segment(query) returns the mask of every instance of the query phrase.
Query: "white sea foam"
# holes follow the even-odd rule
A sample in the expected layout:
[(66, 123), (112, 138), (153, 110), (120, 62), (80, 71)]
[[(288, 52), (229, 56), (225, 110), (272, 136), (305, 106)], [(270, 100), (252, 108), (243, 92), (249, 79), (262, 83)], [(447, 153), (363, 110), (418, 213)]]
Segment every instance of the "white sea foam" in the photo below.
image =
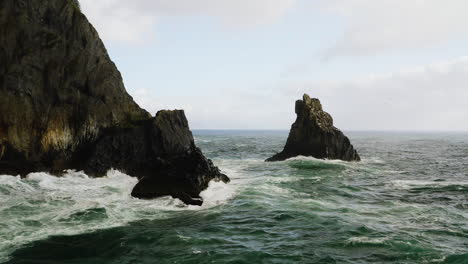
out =
[(367, 164), (385, 164), (386, 162), (382, 159), (379, 157), (364, 157), (366, 158), (362, 158), (361, 162)]
[(24, 179), (11, 176), (0, 176), (0, 218), (3, 222), (0, 231), (0, 263), (13, 250), (20, 245), (54, 235), (72, 235), (95, 230), (125, 225), (129, 222), (142, 219), (156, 219), (167, 218), (171, 216), (170, 212), (176, 210), (202, 210), (225, 203), (234, 197), (236, 193), (236, 184), (228, 185), (221, 182), (211, 182), (207, 190), (203, 191), (201, 195), (204, 199), (204, 206), (187, 206), (179, 200), (168, 197), (164, 197), (152, 200), (142, 200), (131, 197), (131, 191), (138, 180), (115, 170), (110, 170), (104, 178), (90, 178), (82, 172), (68, 171), (61, 177), (56, 177), (46, 173), (31, 173)]
[(25, 193), (34, 191), (34, 188), (21, 180), (20, 176), (15, 176), (1, 175), (0, 178), (0, 186), (4, 186), (9, 188), (8, 189), (13, 192), (25, 192)]
[(345, 241), (348, 244), (370, 244), (377, 245), (384, 244), (390, 238), (384, 237), (377, 238), (365, 237), (351, 237)]
[(228, 184), (221, 182), (216, 182), (212, 181), (209, 183), (209, 187), (200, 194), (204, 201), (202, 208), (207, 208), (221, 204), (225, 203), (234, 197), (236, 193), (236, 189), (232, 186)]
[(214, 140), (210, 139), (203, 139), (195, 137), (195, 142), (198, 143), (210, 143)]
[(459, 186), (468, 186), (468, 182), (464, 182), (444, 181), (437, 181), (413, 180), (392, 180), (394, 181), (390, 181), (387, 185), (398, 189), (408, 189), (424, 187), (436, 187)]
[(300, 156), (293, 157), (286, 160), (287, 161), (313, 161), (326, 163), (339, 164), (348, 164), (349, 162), (344, 161), (340, 160), (324, 159), (319, 159), (312, 157), (308, 156), (304, 156), (298, 155)]

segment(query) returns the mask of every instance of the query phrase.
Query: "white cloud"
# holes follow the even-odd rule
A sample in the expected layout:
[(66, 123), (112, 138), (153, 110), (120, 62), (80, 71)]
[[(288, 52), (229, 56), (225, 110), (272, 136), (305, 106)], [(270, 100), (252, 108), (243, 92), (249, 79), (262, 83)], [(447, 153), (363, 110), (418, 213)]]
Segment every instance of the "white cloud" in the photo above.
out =
[(343, 36), (327, 52), (325, 58), (329, 58), (342, 55), (349, 56), (374, 54), (389, 50), (426, 47), (443, 43), (449, 40), (465, 36), (468, 31), (468, 0), (451, 0), (447, 1), (435, 0), (328, 0), (321, 2), (320, 7), (324, 10), (343, 17), (346, 26)]
[(81, 6), (83, 11), (100, 33), (102, 38), (107, 41), (116, 41), (128, 43), (140, 43), (148, 40), (154, 38), (154, 29), (159, 19), (166, 16), (208, 16), (216, 18), (227, 26), (246, 26), (266, 24), (272, 23), (283, 16), (294, 4), (296, 0), (134, 0), (130, 1), (126, 0), (80, 0)]
[[(341, 16), (344, 20), (345, 27), (343, 35), (325, 54), (325, 58), (329, 58), (343, 55), (367, 55), (395, 49), (419, 48), (441, 43), (468, 33), (468, 0), (451, 0), (447, 1), (435, 0), (318, 0), (311, 2), (313, 7), (311, 15), (318, 11)], [(227, 26), (247, 26), (273, 23), (286, 14), (288, 10), (295, 6), (298, 0), (131, 0), (80, 0), (83, 11), (93, 23), (106, 41), (115, 41), (129, 43), (143, 43), (154, 38), (157, 22), (165, 16), (206, 16), (215, 18), (221, 23)]]
[[(241, 87), (258, 93), (256, 94), (227, 88), (215, 95), (201, 90), (198, 97), (188, 96), (164, 96), (153, 91), (140, 90), (133, 93), (135, 100), (152, 113), (165, 108), (184, 108), (192, 126), (198, 128), (288, 128), (294, 119), (294, 101), (306, 92), (321, 99), (326, 110), (334, 116), (337, 127), (345, 129), (459, 130), (468, 130), (468, 87), (468, 58), (464, 58), (386, 74), (371, 75), (347, 81), (312, 81), (288, 82), (273, 88), (274, 78), (264, 81), (264, 87)], [(327, 52), (328, 57), (373, 54), (395, 49), (420, 48), (434, 45), (463, 37), (468, 29), (468, 0), (316, 0), (313, 10), (343, 16), (346, 28), (343, 36)], [(131, 1), (117, 0), (81, 0), (82, 7), (105, 40), (132, 43), (144, 42), (154, 37), (156, 23), (167, 16), (210, 16), (226, 26), (248, 26), (272, 23), (283, 17), (297, 0), (135, 0)]]
[(259, 93), (255, 91), (250, 92), (246, 91), (240, 92), (224, 90), (214, 94), (193, 96), (184, 95), (170, 96), (158, 96), (149, 90), (141, 89), (131, 93), (134, 100), (142, 107), (153, 115), (158, 111), (164, 109), (184, 109), (191, 127), (199, 129), (275, 129), (288, 128), (295, 115), (293, 107), (294, 99), (288, 100), (281, 96), (276, 96), (270, 92), (264, 93)]
[(324, 81), (288, 82), (269, 88), (252, 87), (249, 91), (231, 91), (227, 90), (208, 96), (152, 96), (151, 92), (142, 90), (133, 94), (136, 101), (153, 114), (158, 110), (180, 108), (185, 109), (192, 128), (243, 129), (289, 129), (295, 118), (294, 109), (294, 102), (306, 93), (321, 100), (325, 110), (333, 116), (337, 127), (344, 130), (468, 130), (468, 57), (463, 57), (456, 60), (432, 64), (385, 74), (371, 74), (357, 79), (338, 81), (332, 80)]
[(298, 96), (304, 92), (308, 92), (311, 96), (320, 98), (325, 108), (334, 116), (336, 125), (345, 129), (410, 130), (468, 130), (468, 86), (468, 56), (456, 60), (423, 66), (394, 73), (371, 75), (361, 78), (345, 81), (317, 81), (288, 85), (287, 95), (294, 95)]

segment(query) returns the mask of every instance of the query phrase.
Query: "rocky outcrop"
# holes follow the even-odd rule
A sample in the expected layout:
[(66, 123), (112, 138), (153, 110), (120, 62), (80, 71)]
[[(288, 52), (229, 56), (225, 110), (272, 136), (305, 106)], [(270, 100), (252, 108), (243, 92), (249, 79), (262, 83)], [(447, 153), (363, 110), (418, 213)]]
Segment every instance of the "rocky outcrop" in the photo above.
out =
[(72, 0), (1, 0), (0, 8), (0, 141), (2, 168), (6, 165), (5, 161), (9, 161), (12, 171), (27, 171), (54, 168), (60, 169), (66, 164), (56, 164), (55, 161), (63, 161), (84, 143), (94, 140), (104, 129), (121, 125), (130, 121), (150, 118), (149, 114), (138, 107), (125, 90), (120, 73), (110, 59), (104, 46), (97, 33)]
[(346, 161), (361, 161), (357, 152), (351, 144), (350, 141), (340, 130), (333, 126), (333, 119), (327, 112), (323, 111), (322, 106), (319, 100), (311, 97), (304, 93), (303, 100), (296, 101), (295, 111), (298, 117), (292, 127), (283, 151), (266, 160), (267, 161), (279, 161), (298, 156), (309, 156), (321, 159), (338, 159)]
[(138, 176), (140, 180), (132, 192), (132, 196), (146, 199), (169, 195), (178, 198), (188, 204), (201, 205), (200, 192), (208, 187), (210, 180), (229, 182), (229, 178), (217, 169), (211, 161), (205, 158), (199, 148), (195, 146), (194, 140), (183, 111), (176, 110), (174, 111), (161, 111), (157, 113), (155, 118), (141, 121), (127, 128), (106, 132), (99, 138), (88, 152), (78, 154), (78, 160), (85, 160), (84, 164), (80, 166), (89, 175), (102, 175), (112, 168), (118, 169), (126, 172), (130, 175)]
[[(182, 111), (163, 111), (153, 117), (137, 105), (126, 91), (120, 73), (110, 58), (96, 31), (81, 12), (75, 0), (1, 0), (0, 5), (0, 174), (25, 174), (35, 171), (49, 171), (57, 174), (66, 169), (84, 170), (95, 176), (103, 176), (109, 168), (117, 168), (142, 179), (134, 192), (135, 196), (148, 198), (163, 195), (172, 195), (176, 197), (197, 197), (199, 192), (205, 188), (211, 179), (227, 179), (210, 161), (206, 160), (195, 146), (184, 115)], [(154, 188), (145, 187), (146, 182)]]

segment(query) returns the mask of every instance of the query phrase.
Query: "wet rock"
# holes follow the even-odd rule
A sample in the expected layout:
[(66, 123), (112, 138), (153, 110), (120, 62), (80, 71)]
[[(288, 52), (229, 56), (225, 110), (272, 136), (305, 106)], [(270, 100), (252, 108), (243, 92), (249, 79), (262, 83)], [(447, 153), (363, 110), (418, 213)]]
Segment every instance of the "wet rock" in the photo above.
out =
[(210, 180), (229, 182), (229, 178), (220, 172), (218, 168), (214, 166), (212, 162), (204, 157), (200, 149), (195, 146), (194, 140), (183, 111), (179, 110), (171, 111), (164, 110), (157, 113), (155, 118), (139, 122), (130, 127), (104, 133), (102, 137), (95, 143), (89, 153), (84, 153), (84, 158), (89, 157), (83, 167), (86, 173), (90, 175), (103, 175), (110, 167), (123, 171), (132, 176), (137, 176), (140, 180), (131, 193), (133, 197), (148, 199), (169, 195), (179, 199), (188, 204), (201, 205), (200, 192), (207, 188)]
[[(80, 148), (82, 144), (94, 140), (104, 129), (121, 125), (130, 121), (150, 118), (149, 114), (138, 106), (124, 88), (121, 75), (109, 57), (105, 48), (96, 31), (71, 0), (28, 1), (24, 0), (2, 0), (0, 6), (0, 149), (3, 149), (0, 162), (9, 162), (15, 169), (20, 170), (26, 166), (32, 171), (50, 168), (60, 169), (66, 165), (61, 163), (69, 158), (69, 154)], [(20, 160), (19, 164), (13, 164)]]
[(102, 176), (111, 168), (117, 168), (142, 179), (138, 191), (148, 179), (160, 179), (151, 183), (159, 189), (149, 196), (150, 190), (135, 192), (135, 196), (157, 197), (163, 194), (196, 197), (207, 185), (210, 179), (221, 179), (225, 177), (195, 146), (183, 111), (161, 111), (154, 117), (139, 107), (125, 89), (120, 72), (110, 58), (97, 32), (81, 12), (76, 0), (1, 0), (0, 5), (0, 174), (21, 175), (36, 171), (47, 171), (58, 175), (65, 169), (85, 170), (95, 176)]
[(327, 112), (323, 111), (322, 106), (319, 100), (315, 98), (311, 98), (305, 93), (303, 99), (296, 101), (295, 111), (297, 115), (297, 118), (291, 129), (285, 146), (283, 151), (266, 160), (267, 161), (279, 161), (298, 156), (309, 156), (321, 159), (338, 159), (346, 161), (360, 161), (360, 157), (348, 139), (340, 130), (333, 126), (333, 119)]

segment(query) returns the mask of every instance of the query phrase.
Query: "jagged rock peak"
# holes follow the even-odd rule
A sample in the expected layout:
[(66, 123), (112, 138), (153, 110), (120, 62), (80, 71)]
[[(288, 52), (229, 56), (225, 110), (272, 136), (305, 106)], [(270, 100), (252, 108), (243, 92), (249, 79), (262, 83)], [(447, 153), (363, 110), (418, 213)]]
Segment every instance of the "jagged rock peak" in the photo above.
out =
[(318, 98), (310, 98), (310, 96), (306, 94), (303, 95), (303, 100), (296, 101), (296, 114), (302, 118), (309, 119), (315, 122), (317, 126), (324, 130), (329, 131), (333, 130), (333, 118), (327, 112), (323, 111), (322, 105)]
[(296, 101), (295, 110), (297, 118), (292, 127), (283, 151), (266, 160), (269, 161), (279, 161), (298, 156), (310, 156), (321, 159), (339, 159), (347, 161), (359, 161), (360, 158), (357, 152), (351, 144), (348, 138), (338, 129), (333, 124), (333, 118), (327, 112), (323, 111), (322, 105), (319, 99), (313, 98), (304, 93), (302, 100)]
[(199, 193), (207, 187), (210, 180), (230, 181), (210, 160), (206, 159), (195, 144), (183, 111), (160, 111), (153, 117), (137, 105), (125, 89), (120, 72), (110, 58), (97, 32), (80, 10), (78, 0), (0, 0), (0, 174), (23, 175), (33, 172), (44, 171), (59, 175), (65, 169), (83, 170), (94, 177), (104, 176), (108, 169), (115, 168), (141, 179), (132, 195), (142, 198), (153, 198), (168, 194), (181, 199), (187, 203), (200, 204)]

